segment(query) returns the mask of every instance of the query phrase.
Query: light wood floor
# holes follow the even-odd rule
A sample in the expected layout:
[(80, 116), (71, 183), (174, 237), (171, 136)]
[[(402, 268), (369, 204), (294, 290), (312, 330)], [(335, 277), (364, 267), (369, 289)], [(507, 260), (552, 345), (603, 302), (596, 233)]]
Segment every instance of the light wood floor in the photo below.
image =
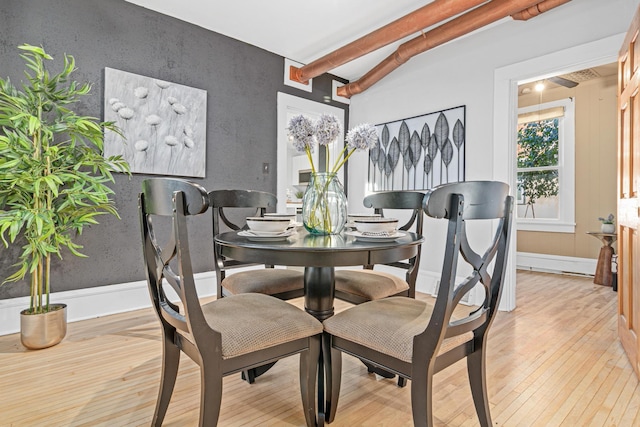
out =
[[(518, 309), (510, 313), (499, 313), (490, 333), (488, 360), (488, 386), (494, 424), (504, 426), (640, 426), (640, 391), (638, 383), (616, 337), (616, 295), (611, 289), (594, 285), (586, 278), (526, 272), (518, 272)], [(17, 335), (0, 337), (0, 426), (126, 426), (149, 425), (156, 398), (161, 360), (158, 323), (150, 309), (69, 324), (68, 337), (60, 344), (47, 350), (27, 351), (21, 346)], [(297, 375), (297, 356), (279, 362), (253, 385), (240, 381), (238, 374), (225, 378), (220, 426), (304, 426)], [(368, 375), (363, 365), (345, 355), (341, 396), (334, 426), (411, 426), (410, 387), (397, 388), (394, 381)], [(434, 408), (436, 425), (444, 426), (478, 426), (469, 391), (464, 361), (436, 375)], [(199, 379), (197, 366), (185, 357), (165, 422), (166, 426), (194, 426), (197, 422), (199, 399)], [(337, 309), (347, 307), (337, 302)]]

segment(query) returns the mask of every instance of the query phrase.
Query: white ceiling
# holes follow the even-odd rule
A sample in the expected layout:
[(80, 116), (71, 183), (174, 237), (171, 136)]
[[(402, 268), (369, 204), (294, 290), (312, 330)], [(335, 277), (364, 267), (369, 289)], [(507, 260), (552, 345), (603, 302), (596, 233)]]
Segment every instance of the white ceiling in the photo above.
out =
[[(306, 64), (429, 3), (433, 0), (284, 0), (245, 0), (229, 1), (193, 0), (126, 0), (132, 3), (194, 24), (261, 48), (297, 62)], [(395, 50), (400, 41), (330, 71), (330, 73), (351, 80), (357, 80)], [(412, 35), (406, 39), (416, 37)]]

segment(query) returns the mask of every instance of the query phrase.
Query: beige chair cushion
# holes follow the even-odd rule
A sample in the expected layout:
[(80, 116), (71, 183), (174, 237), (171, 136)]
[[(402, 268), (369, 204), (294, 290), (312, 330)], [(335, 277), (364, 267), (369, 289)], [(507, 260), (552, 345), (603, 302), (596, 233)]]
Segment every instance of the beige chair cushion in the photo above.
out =
[(246, 271), (228, 274), (222, 282), (222, 286), (233, 295), (248, 293), (261, 293), (270, 295), (302, 289), (304, 285), (304, 277), (302, 272), (286, 269), (265, 268), (263, 269)]
[(409, 285), (406, 281), (395, 275), (380, 271), (362, 269), (364, 270), (338, 270), (335, 274), (335, 289), (342, 292), (360, 296), (370, 300), (375, 300), (392, 296), (409, 289)]
[(323, 329), (322, 324), (312, 316), (290, 304), (267, 295), (261, 294), (244, 294), (229, 296), (203, 305), (202, 310), (209, 326), (222, 334), (222, 354), (224, 359), (234, 357), (298, 339), (322, 333)]
[[(405, 297), (391, 297), (361, 304), (348, 309), (324, 321), (324, 330), (331, 334), (351, 341), (409, 363), (412, 361), (413, 338), (425, 330), (430, 319), (433, 309), (433, 305), (426, 302)], [(439, 353), (444, 353), (454, 347), (473, 338), (473, 334), (469, 332), (460, 336), (445, 339), (442, 344)]]

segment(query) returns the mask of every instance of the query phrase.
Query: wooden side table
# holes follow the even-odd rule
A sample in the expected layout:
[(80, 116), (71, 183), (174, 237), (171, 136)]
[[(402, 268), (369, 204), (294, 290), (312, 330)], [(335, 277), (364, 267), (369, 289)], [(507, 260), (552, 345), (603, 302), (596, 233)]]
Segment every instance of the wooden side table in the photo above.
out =
[(603, 244), (598, 257), (596, 270), (594, 279), (594, 283), (597, 284), (607, 286), (612, 286), (613, 276), (611, 268), (612, 258), (614, 251), (612, 244), (616, 241), (617, 235), (614, 233), (588, 232), (586, 233), (599, 239)]

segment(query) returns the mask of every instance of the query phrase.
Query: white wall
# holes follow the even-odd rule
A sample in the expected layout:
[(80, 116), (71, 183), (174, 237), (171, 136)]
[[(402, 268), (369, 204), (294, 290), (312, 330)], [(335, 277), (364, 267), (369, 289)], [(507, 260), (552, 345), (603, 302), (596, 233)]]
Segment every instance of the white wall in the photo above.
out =
[[(418, 55), (364, 92), (351, 98), (350, 127), (365, 122), (376, 124), (414, 116), (466, 104), (466, 180), (502, 178), (500, 164), (494, 169), (494, 152), (494, 73), (496, 69), (626, 32), (640, 0), (575, 0), (528, 21), (515, 21), (508, 19), (486, 30)], [(437, 271), (443, 257), (437, 248), (442, 247), (444, 232), (434, 228), (433, 222), (428, 220), (425, 225), (426, 242), (420, 269)], [(352, 160), (349, 167), (349, 200), (358, 200), (365, 196), (367, 159), (359, 157)], [(496, 150), (502, 149), (498, 142)], [(505, 139), (504, 150), (508, 147)]]

